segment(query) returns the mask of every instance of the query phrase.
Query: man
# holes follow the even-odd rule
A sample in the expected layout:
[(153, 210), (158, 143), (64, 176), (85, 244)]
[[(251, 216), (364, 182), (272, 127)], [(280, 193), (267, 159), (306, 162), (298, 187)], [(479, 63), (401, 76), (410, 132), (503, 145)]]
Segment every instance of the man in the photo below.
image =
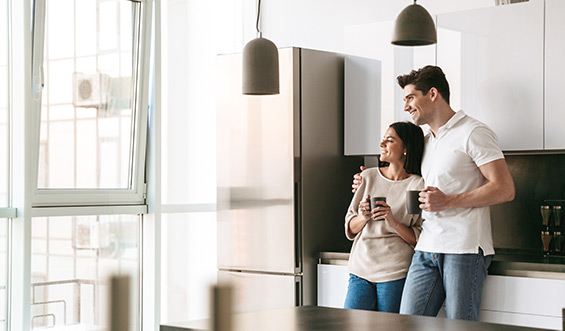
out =
[[(404, 91), (405, 111), (409, 112), (416, 125), (428, 124), (431, 130), (425, 135), (425, 148), (422, 164), (422, 174), (426, 187), (421, 191), (419, 200), (424, 221), (422, 232), (416, 247), (403, 292), (400, 310), (401, 314), (436, 316), (445, 300), (447, 318), (477, 320), (481, 302), (483, 286), (487, 271), (494, 254), (492, 239), (489, 206), (513, 200), (515, 192), (513, 181), (494, 133), (484, 124), (468, 116), (462, 111), (455, 112), (449, 105), (449, 85), (442, 70), (435, 66), (427, 66), (396, 78)], [(356, 176), (353, 187), (359, 184), (360, 177)]]

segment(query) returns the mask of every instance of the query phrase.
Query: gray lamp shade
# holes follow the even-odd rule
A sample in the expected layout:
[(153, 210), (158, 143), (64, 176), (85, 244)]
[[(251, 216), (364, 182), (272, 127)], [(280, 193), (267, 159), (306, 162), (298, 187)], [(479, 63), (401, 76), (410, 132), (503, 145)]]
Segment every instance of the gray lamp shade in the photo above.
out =
[(278, 50), (274, 43), (267, 39), (260, 37), (247, 43), (243, 51), (242, 93), (248, 95), (262, 95), (279, 94), (279, 65)]
[(428, 45), (437, 43), (437, 36), (434, 22), (428, 11), (420, 5), (414, 3), (405, 8), (398, 16), (395, 23), (395, 27), (392, 40), (392, 44), (403, 46), (417, 46)]

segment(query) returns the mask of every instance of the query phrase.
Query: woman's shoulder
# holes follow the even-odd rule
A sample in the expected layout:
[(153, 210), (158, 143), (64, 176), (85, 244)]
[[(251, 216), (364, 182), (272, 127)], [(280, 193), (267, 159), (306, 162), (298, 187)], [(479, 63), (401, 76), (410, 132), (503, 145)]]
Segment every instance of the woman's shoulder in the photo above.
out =
[(367, 178), (380, 175), (380, 171), (378, 167), (371, 167), (373, 168), (368, 168), (365, 170), (361, 172), (361, 176), (365, 178)]

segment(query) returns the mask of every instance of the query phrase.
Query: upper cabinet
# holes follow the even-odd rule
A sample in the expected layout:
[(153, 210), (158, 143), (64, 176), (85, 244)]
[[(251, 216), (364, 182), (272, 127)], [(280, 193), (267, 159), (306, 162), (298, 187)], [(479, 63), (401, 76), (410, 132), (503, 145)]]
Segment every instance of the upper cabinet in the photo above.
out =
[(545, 149), (551, 150), (560, 149), (565, 149), (565, 112), (563, 109), (563, 100), (559, 97), (563, 91), (563, 79), (565, 76), (565, 68), (563, 62), (565, 51), (564, 35), (565, 31), (565, 22), (563, 18), (565, 14), (565, 1), (561, 0), (546, 0), (545, 51), (545, 145)]
[[(346, 88), (345, 92), (346, 100), (345, 112), (346, 120), (345, 134), (346, 138), (346, 155), (371, 155), (380, 154), (379, 143), (385, 131), (392, 122), (399, 121), (411, 121), (410, 115), (403, 111), (403, 92), (396, 82), (396, 77), (430, 64), (435, 64), (436, 50), (435, 45), (415, 47), (406, 47), (391, 45), (391, 38), (394, 27), (394, 21), (388, 21), (375, 23), (347, 26), (344, 31), (344, 44), (346, 53), (355, 56), (347, 56), (345, 66)], [(362, 142), (358, 139), (369, 139)], [(366, 75), (370, 73), (373, 77)]]
[[(502, 149), (506, 151), (531, 150), (540, 150), (544, 148), (544, 0), (530, 0), (529, 2), (437, 15), (438, 42), (437, 47), (437, 63), (445, 72), (451, 87), (451, 105), (454, 110), (462, 110), (491, 127), (497, 135)], [(553, 61), (557, 61), (565, 46), (558, 42), (558, 28), (554, 28)], [(553, 0), (551, 5), (563, 7), (562, 0)], [(563, 68), (561, 74), (555, 72), (553, 77), (563, 77)], [(555, 24), (559, 19), (555, 13)], [(565, 25), (561, 22), (561, 32)]]
[(344, 155), (375, 155), (380, 153), (379, 143), (381, 139), (381, 63), (377, 60), (353, 56), (345, 56), (344, 63), (344, 75), (345, 79), (344, 90), (344, 107), (345, 111), (344, 118), (345, 132)]

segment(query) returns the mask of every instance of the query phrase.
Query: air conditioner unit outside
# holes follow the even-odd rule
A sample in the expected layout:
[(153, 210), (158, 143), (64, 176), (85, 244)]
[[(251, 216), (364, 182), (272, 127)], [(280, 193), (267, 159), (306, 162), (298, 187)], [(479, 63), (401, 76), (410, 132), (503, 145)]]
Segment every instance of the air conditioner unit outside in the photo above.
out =
[(100, 73), (73, 73), (73, 105), (76, 107), (101, 108), (106, 106), (108, 95), (108, 90), (110, 77), (108, 75)]
[(74, 73), (73, 78), (73, 105), (77, 107), (94, 108), (98, 109), (98, 116), (114, 116), (120, 113), (121, 109), (129, 109), (131, 106), (130, 98), (131, 94), (131, 77), (112, 77), (106, 74), (100, 73)]

